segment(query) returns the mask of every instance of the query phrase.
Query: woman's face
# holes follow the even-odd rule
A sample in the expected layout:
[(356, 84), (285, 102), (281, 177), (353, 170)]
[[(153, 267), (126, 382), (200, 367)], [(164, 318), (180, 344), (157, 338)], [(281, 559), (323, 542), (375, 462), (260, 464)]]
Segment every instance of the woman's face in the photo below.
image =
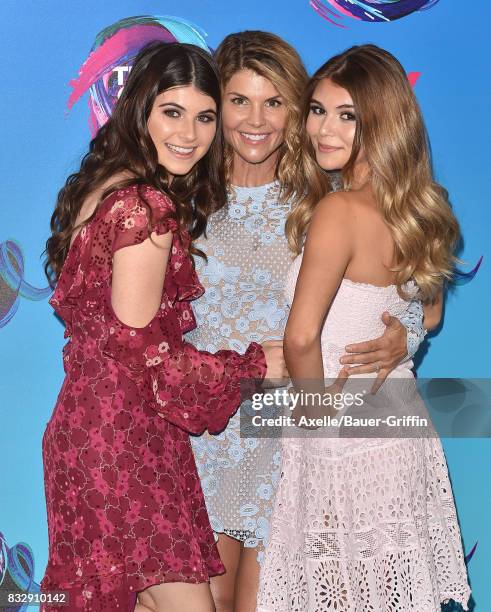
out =
[(285, 101), (272, 83), (267, 79), (248, 69), (242, 69), (234, 74), (227, 84), (223, 93), (223, 128), (225, 140), (244, 161), (251, 164), (261, 164), (277, 153), (284, 140), (284, 132), (287, 115)]
[(187, 174), (192, 168), (207, 152), (213, 141), (216, 132), (217, 118), (217, 108), (214, 100), (193, 85), (187, 85), (171, 88), (161, 93), (156, 97), (147, 122), (147, 128), (150, 136), (157, 150), (159, 164), (163, 166), (171, 176)]
[(313, 146), (318, 164), (325, 170), (340, 170), (345, 166), (351, 155), (356, 127), (356, 117), (352, 99), (348, 91), (332, 82), (328, 77), (320, 81), (313, 92), (310, 104), (310, 108), (306, 124), (306, 129)]

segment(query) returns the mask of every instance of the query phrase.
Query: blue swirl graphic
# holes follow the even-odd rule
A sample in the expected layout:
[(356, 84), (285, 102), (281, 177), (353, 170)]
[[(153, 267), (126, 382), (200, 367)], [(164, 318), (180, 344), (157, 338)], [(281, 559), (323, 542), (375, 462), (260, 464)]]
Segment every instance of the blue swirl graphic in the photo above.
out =
[[(25, 593), (37, 594), (40, 593), (40, 585), (34, 581), (34, 570), (35, 568), (33, 551), (26, 543), (19, 543), (9, 548), (2, 533), (0, 531), (0, 589), (3, 588), (9, 591), (17, 589)], [(25, 612), (28, 608), (28, 604), (22, 604), (2, 608), (3, 612)]]
[(0, 243), (0, 328), (6, 325), (12, 318), (18, 309), (20, 296), (35, 301), (46, 299), (51, 294), (52, 290), (50, 287), (40, 288), (35, 287), (24, 280), (24, 257), (21, 246), (16, 242), (12, 240), (8, 240)]
[(483, 260), (483, 256), (481, 256), (477, 263), (471, 271), (467, 272), (461, 272), (460, 270), (456, 270), (455, 274), (454, 283), (456, 285), (464, 285), (470, 282), (474, 278), (478, 271), (480, 267)]

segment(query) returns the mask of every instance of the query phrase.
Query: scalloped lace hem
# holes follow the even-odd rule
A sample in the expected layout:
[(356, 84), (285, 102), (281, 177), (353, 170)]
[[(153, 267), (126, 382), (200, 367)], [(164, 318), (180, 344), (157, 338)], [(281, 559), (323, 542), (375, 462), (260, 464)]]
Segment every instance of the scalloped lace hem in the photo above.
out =
[(442, 604), (453, 600), (467, 610), (470, 593), (470, 588), (458, 568), (445, 563), (440, 567), (428, 561), (427, 554), (422, 549), (388, 550), (375, 558), (357, 559), (346, 559), (329, 557), (311, 558), (297, 552), (293, 554), (284, 546), (271, 542), (267, 552), (259, 587), (257, 612), (320, 612), (331, 610), (338, 612), (439, 612)]

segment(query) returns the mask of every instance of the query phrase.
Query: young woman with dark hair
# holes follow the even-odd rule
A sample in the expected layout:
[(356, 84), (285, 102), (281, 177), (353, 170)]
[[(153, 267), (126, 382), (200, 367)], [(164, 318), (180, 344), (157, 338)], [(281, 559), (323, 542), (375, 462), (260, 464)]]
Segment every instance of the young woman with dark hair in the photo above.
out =
[[(189, 441), (189, 433), (220, 432), (240, 403), (242, 378), (280, 377), (285, 373), (280, 341), (262, 347), (252, 342), (243, 355), (233, 351), (206, 353), (183, 341), (183, 334), (196, 326), (190, 302), (203, 292), (192, 263), (193, 241), (204, 231), (208, 214), (224, 205), (219, 79), (211, 56), (191, 45), (158, 43), (145, 48), (138, 56), (111, 119), (94, 138), (77, 174), (70, 176), (58, 197), (47, 245), (47, 271), (56, 288), (50, 303), (65, 323), (68, 342), (64, 349), (65, 380), (43, 438), (43, 453), (50, 548), (48, 566), (41, 586), (44, 592), (67, 591), (69, 598), (68, 610), (103, 612), (119, 610), (211, 612), (214, 608), (208, 584), (209, 577), (224, 572), (214, 541)], [(59, 609), (47, 604), (44, 611)]]

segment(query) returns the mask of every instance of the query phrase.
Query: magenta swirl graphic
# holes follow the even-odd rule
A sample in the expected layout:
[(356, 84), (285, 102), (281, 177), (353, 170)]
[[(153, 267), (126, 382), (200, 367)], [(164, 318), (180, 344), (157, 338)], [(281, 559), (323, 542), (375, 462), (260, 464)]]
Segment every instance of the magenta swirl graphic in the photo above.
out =
[[(339, 27), (346, 28), (341, 22), (344, 17), (348, 17), (358, 20), (368, 22), (388, 22), (403, 18), (415, 12), (429, 9), (439, 2), (439, 0), (310, 0), (310, 4), (315, 11), (324, 19), (330, 23)], [(335, 8), (331, 8), (327, 5), (329, 5)]]
[(70, 82), (73, 89), (68, 101), (69, 110), (88, 89), (89, 93), (89, 125), (92, 135), (107, 121), (121, 92), (136, 55), (147, 44), (154, 41), (190, 43), (209, 51), (204, 38), (206, 35), (201, 28), (182, 18), (167, 16), (146, 16), (125, 18), (105, 28), (97, 35), (88, 57), (80, 69), (78, 77)]
[(35, 287), (24, 280), (24, 257), (21, 246), (16, 242), (12, 240), (8, 240), (0, 243), (0, 328), (4, 327), (12, 318), (15, 314), (19, 306), (20, 296), (31, 300), (38, 301), (46, 298), (50, 295), (52, 290), (50, 287), (40, 288)]

